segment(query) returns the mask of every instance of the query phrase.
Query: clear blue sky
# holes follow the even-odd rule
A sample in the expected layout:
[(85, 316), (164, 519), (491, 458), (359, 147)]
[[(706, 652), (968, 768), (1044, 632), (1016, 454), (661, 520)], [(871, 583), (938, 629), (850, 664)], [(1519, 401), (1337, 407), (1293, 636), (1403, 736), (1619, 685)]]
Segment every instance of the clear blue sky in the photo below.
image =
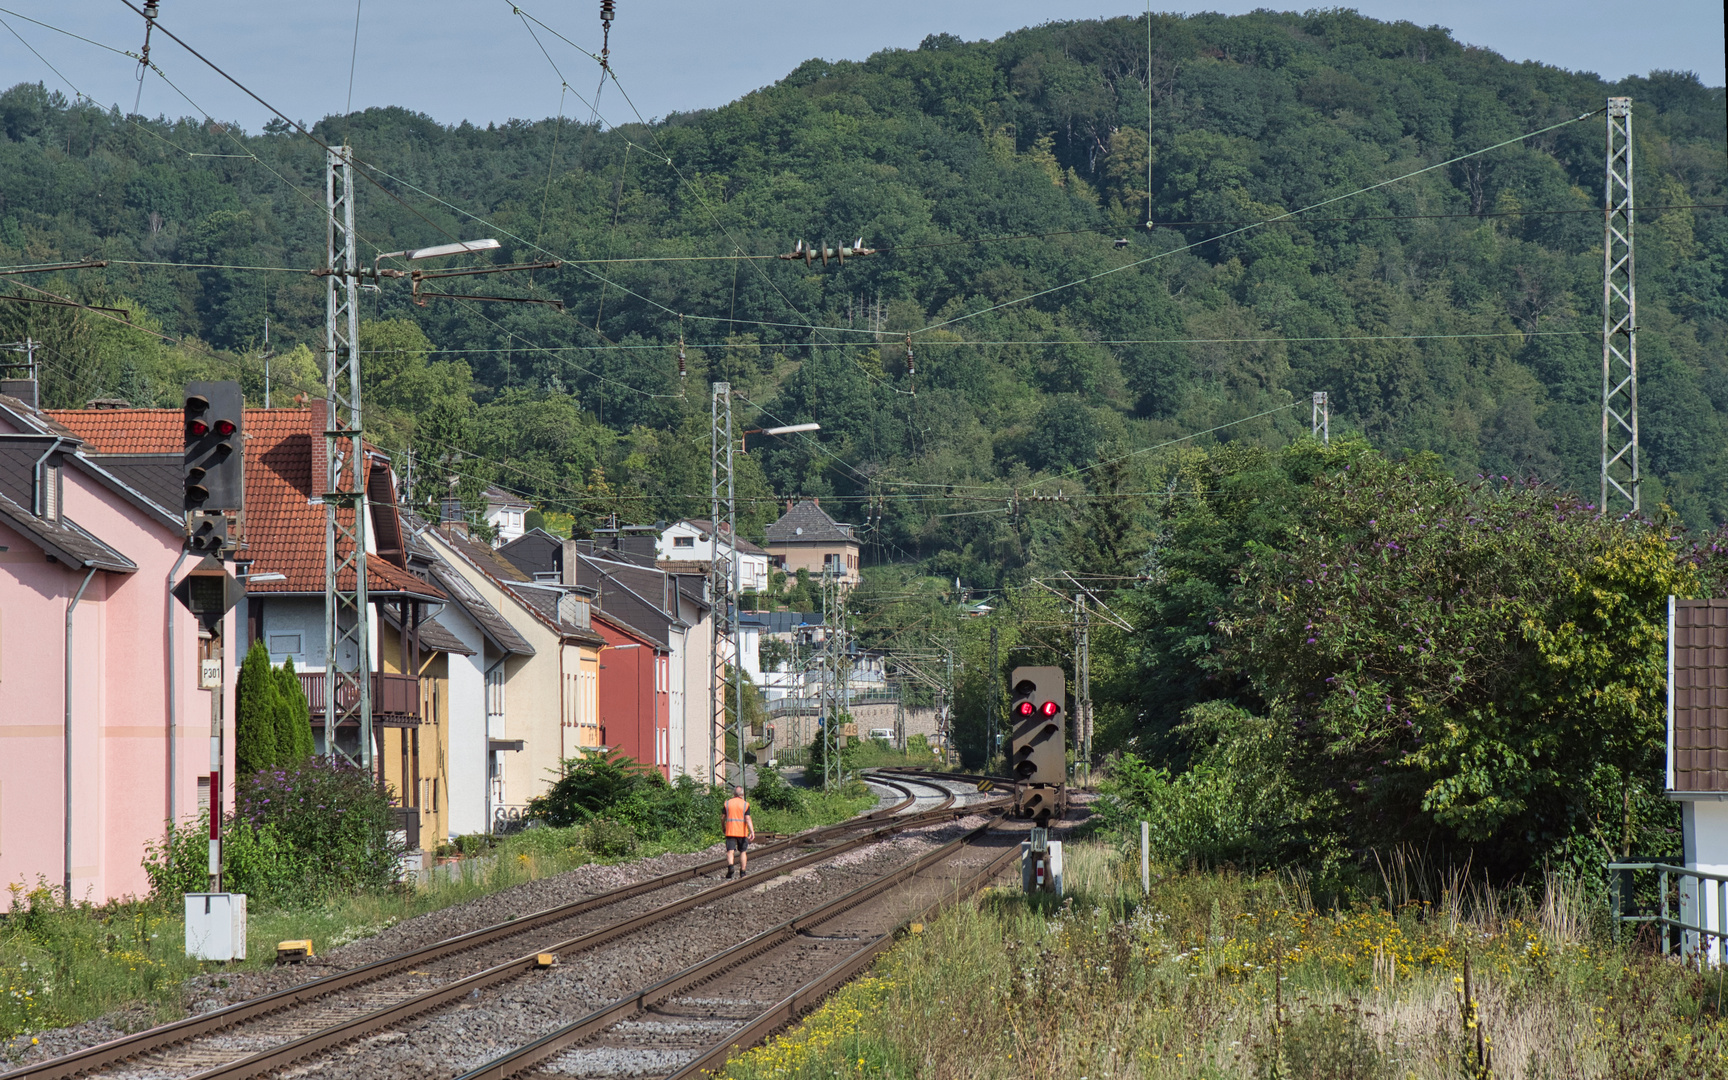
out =
[[(356, 0), (298, 0), (289, 4), (251, 0), (161, 0), (161, 22), (291, 116), (310, 121), (348, 107), (350, 56), (356, 56), (352, 106), (402, 105), (446, 122), (546, 118), (560, 109), (560, 80), (506, 0), (359, 0), (358, 49), (354, 53)], [(719, 105), (781, 77), (807, 58), (861, 59), (885, 47), (913, 47), (929, 33), (946, 32), (975, 40), (1051, 19), (1138, 14), (1145, 6), (1099, 0), (952, 2), (921, 0), (618, 0), (611, 52), (620, 82), (644, 117)], [(1447, 26), (1462, 40), (1506, 55), (1614, 78), (1660, 68), (1696, 71), (1708, 86), (1724, 84), (1723, 6), (1720, 0), (1668, 0), (1636, 4), (1618, 0), (1364, 0), (1351, 6), (1371, 16)], [(49, 23), (118, 49), (138, 50), (143, 21), (118, 0), (0, 0), (0, 40), (0, 87), (36, 79), (70, 94), (68, 83), (100, 102), (130, 109), (137, 91), (133, 60), (26, 22), (18, 14)], [(157, 38), (151, 54), (197, 109), (152, 74), (144, 83), (141, 112), (179, 116), (204, 112), (258, 131), (267, 114), (167, 39)], [(592, 52), (599, 51), (598, 0), (526, 0), (517, 5)], [(591, 100), (598, 77), (593, 61), (541, 30), (541, 40), (574, 91)], [(1245, 11), (1279, 4), (1265, 0), (1218, 0), (1196, 5), (1154, 4), (1158, 10)], [(608, 122), (635, 119), (629, 108), (609, 87), (599, 109)], [(588, 107), (566, 97), (564, 114), (587, 119)]]

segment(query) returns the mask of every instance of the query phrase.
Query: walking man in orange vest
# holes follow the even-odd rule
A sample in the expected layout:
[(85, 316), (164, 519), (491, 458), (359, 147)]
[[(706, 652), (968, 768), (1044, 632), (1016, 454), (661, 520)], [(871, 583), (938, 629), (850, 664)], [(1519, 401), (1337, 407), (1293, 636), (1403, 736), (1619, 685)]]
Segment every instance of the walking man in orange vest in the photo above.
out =
[(725, 802), (723, 827), (728, 864), (727, 879), (732, 878), (735, 858), (740, 876), (747, 873), (747, 849), (749, 841), (754, 838), (755, 832), (748, 801), (744, 798), (745, 790), (741, 785), (734, 788), (734, 796)]

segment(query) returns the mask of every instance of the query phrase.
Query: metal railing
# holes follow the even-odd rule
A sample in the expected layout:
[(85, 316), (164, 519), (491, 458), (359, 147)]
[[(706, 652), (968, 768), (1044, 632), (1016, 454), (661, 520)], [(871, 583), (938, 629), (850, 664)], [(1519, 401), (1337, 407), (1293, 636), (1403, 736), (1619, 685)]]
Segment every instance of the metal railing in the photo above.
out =
[[(1702, 939), (1718, 939), (1714, 947), (1704, 940), (1691, 947), (1699, 955), (1723, 959), (1722, 950), (1728, 946), (1728, 876), (1659, 862), (1620, 862), (1608, 864), (1615, 936), (1619, 937), (1621, 925), (1646, 923), (1661, 927), (1661, 948), (1664, 955), (1674, 952), (1676, 931), (1698, 935)], [(1633, 901), (1633, 873), (1642, 871), (1655, 872), (1657, 876), (1657, 897), (1654, 909), (1642, 911), (1628, 910)], [(1714, 893), (1715, 923), (1709, 926), (1710, 893)], [(1683, 944), (1680, 949), (1687, 952), (1689, 947)]]
[[(812, 690), (804, 697), (787, 696), (766, 702), (766, 711), (770, 714), (801, 713), (817, 713), (821, 710), (822, 698)], [(849, 693), (846, 700), (847, 706), (874, 703), (887, 704), (895, 702), (898, 696), (892, 691), (858, 690)]]
[[(412, 675), (372, 672), (372, 707), (375, 715), (419, 719), (421, 712), (419, 679)], [(325, 685), (326, 673), (322, 671), (301, 672), (300, 677), (313, 717), (320, 720), (323, 716), (325, 705)], [(351, 686), (338, 687), (345, 694), (357, 693)], [(353, 703), (341, 700), (340, 707), (351, 707)]]

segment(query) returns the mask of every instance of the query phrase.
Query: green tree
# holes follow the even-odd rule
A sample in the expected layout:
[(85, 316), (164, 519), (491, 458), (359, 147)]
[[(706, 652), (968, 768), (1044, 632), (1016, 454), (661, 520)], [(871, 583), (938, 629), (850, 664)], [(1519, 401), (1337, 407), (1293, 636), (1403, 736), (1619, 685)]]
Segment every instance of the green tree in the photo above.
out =
[(283, 748), (279, 740), (279, 720), (283, 711), (278, 680), (274, 676), (268, 650), (260, 639), (249, 648), (240, 667), (236, 690), (236, 771), (241, 776), (248, 776), (262, 769), (273, 767), (283, 760)]
[(1616, 521), (1538, 485), (1456, 481), (1430, 456), (1398, 462), (1363, 453), (1342, 470), (1315, 478), (1287, 543), (1254, 551), (1241, 569), (1241, 591), (1219, 620), (1230, 641), (1222, 664), (1253, 684), (1271, 712), (1296, 730), (1291, 769), (1309, 793), (1330, 798), (1337, 810), (1332, 826), (1356, 848), (1405, 841), (1468, 846), (1496, 873), (1518, 874), (1549, 855), (1625, 853), (1639, 803), (1655, 800), (1663, 730), (1666, 597), (1696, 595), (1705, 580), (1670, 528), (1634, 520)]
[(310, 723), (310, 711), (303, 684), (295, 670), (291, 656), (273, 673), (277, 683), (280, 709), (277, 718), (277, 741), (281, 753), (280, 764), (291, 764), (300, 762), (314, 754), (315, 746)]

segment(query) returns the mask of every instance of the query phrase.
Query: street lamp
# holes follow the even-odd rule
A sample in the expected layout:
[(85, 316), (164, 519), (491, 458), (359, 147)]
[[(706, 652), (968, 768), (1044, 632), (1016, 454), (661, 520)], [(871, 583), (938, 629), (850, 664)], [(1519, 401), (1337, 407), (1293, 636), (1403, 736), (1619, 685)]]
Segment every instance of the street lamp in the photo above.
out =
[(412, 261), (465, 253), (498, 249), (502, 245), (497, 239), (487, 238), (482, 239), (379, 254), (374, 261), (374, 279), (379, 275), (379, 263), (385, 258), (397, 258)]
[(763, 434), (776, 436), (795, 433), (810, 432), (820, 430), (820, 423), (811, 422), (764, 429), (747, 429), (741, 432), (740, 443), (740, 453), (746, 452), (746, 437), (753, 434)]

